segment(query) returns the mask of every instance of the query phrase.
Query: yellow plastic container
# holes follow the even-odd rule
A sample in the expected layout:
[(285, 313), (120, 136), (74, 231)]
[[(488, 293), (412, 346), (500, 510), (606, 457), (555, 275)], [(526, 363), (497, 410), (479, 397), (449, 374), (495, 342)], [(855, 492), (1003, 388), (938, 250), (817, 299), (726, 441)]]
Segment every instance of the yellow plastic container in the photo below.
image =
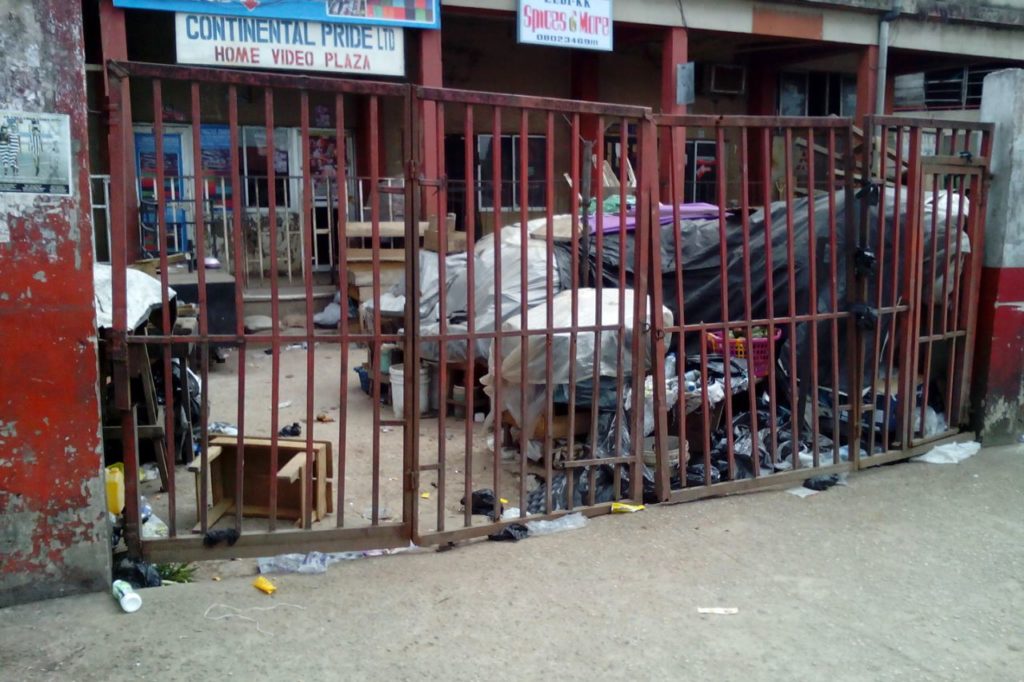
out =
[(107, 504), (108, 511), (115, 515), (121, 514), (125, 504), (125, 490), (124, 467), (123, 463), (118, 463), (105, 468), (105, 480)]

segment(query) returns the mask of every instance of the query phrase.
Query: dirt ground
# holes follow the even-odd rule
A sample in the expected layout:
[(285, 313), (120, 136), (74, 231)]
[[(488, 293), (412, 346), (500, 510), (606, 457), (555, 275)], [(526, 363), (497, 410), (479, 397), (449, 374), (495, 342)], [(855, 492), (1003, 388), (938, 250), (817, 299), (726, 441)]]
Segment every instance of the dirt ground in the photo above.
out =
[[(1024, 669), (1024, 446), (985, 450), (960, 465), (901, 464), (853, 474), (850, 484), (804, 499), (777, 491), (646, 510), (638, 514), (593, 519), (584, 529), (512, 543), (477, 542), (442, 553), (427, 551), (334, 564), (325, 575), (274, 575), (279, 591), (268, 597), (251, 587), (252, 574), (146, 590), (141, 612), (123, 615), (109, 595), (99, 594), (26, 605), (0, 611), (0, 678), (7, 680), (282, 679), (430, 679), (475, 680), (482, 678), (795, 680), (1015, 680)], [(218, 604), (236, 607), (255, 620), (211, 619), (229, 612)], [(700, 615), (700, 607), (733, 607), (736, 615)]]
[[(402, 506), (403, 427), (387, 424), (374, 429), (373, 400), (360, 389), (359, 376), (352, 370), (367, 361), (366, 348), (350, 346), (347, 377), (340, 378), (341, 354), (339, 345), (325, 342), (316, 344), (314, 356), (314, 415), (325, 414), (332, 421), (312, 423), (314, 439), (330, 441), (334, 460), (334, 471), (338, 473), (342, 389), (348, 402), (345, 441), (345, 490), (343, 523), (345, 527), (371, 526), (373, 499), (373, 438), (380, 439), (378, 508), (381, 522), (401, 519)], [(466, 465), (466, 421), (449, 417), (442, 436), (435, 409), (434, 416), (424, 416), (420, 423), (421, 465), (438, 464), (438, 442), (445, 441), (445, 499), (441, 503), (436, 470), (422, 473), (418, 502), (422, 530), (436, 530), (440, 507), (449, 529), (461, 527), (464, 517), (460, 501), (465, 493)], [(245, 353), (245, 431), (248, 436), (267, 438), (271, 435), (273, 360), (257, 345)], [(310, 426), (306, 421), (306, 389), (307, 351), (299, 347), (284, 348), (280, 355), (278, 413), (279, 428), (299, 422), (303, 441)], [(209, 393), (210, 421), (238, 424), (237, 398), (240, 354), (229, 350), (225, 364), (211, 364)], [(470, 423), (474, 446), (470, 479), (472, 488), (494, 487), (493, 429), (478, 423)], [(175, 475), (178, 532), (187, 534), (197, 521), (195, 476), (180, 464)], [(520, 480), (517, 463), (501, 462), (499, 491), (517, 506)], [(159, 480), (143, 483), (142, 492), (162, 520), (168, 521), (169, 495), (160, 492)], [(242, 527), (248, 531), (268, 530), (267, 519), (246, 517)], [(380, 420), (396, 420), (391, 405), (380, 405)], [(334, 513), (314, 528), (333, 527), (339, 519)], [(233, 526), (233, 516), (226, 515), (217, 527)], [(486, 524), (485, 517), (475, 517), (473, 523)], [(289, 522), (280, 522), (279, 527), (288, 528)]]

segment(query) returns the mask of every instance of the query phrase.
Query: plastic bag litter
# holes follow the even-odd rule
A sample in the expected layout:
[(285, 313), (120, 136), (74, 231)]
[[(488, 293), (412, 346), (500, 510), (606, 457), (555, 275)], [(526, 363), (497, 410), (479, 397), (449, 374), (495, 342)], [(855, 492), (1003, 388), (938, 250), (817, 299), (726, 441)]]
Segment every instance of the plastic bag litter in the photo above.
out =
[(948, 443), (936, 447), (927, 453), (918, 457), (912, 458), (911, 461), (918, 462), (936, 464), (957, 464), (976, 454), (980, 450), (981, 446), (978, 442), (971, 441), (962, 443)]
[[(495, 518), (500, 517), (501, 513), (501, 505), (492, 489), (487, 488), (477, 490), (472, 492), (470, 503), (472, 515), (486, 515)], [(466, 497), (460, 499), (460, 503), (464, 508), (466, 505)]]
[(141, 482), (145, 482), (149, 481), (158, 480), (160, 476), (159, 470), (156, 464), (151, 462), (148, 462), (141, 465), (139, 473)]
[(141, 526), (141, 531), (143, 539), (166, 538), (169, 536), (169, 528), (166, 523), (161, 520), (156, 514), (151, 513)]
[(837, 474), (817, 476), (804, 480), (803, 487), (810, 490), (821, 492), (837, 485), (844, 486), (848, 486), (846, 473), (837, 473)]
[(804, 498), (818, 494), (818, 493), (822, 491), (806, 488), (802, 486), (787, 489), (786, 492), (795, 496), (802, 498)]
[(520, 524), (511, 524), (506, 526), (499, 532), (488, 535), (488, 540), (493, 541), (505, 541), (516, 542), (527, 537), (529, 533), (527, 526)]
[[(666, 396), (665, 409), (670, 412), (679, 400), (679, 381), (677, 371), (676, 358), (675, 354), (668, 354), (665, 359), (664, 371), (665, 377)], [(654, 402), (654, 378), (651, 374), (644, 378), (644, 436), (652, 435), (655, 425)], [(632, 392), (631, 387), (627, 386), (625, 391), (624, 406), (627, 411), (632, 410)]]
[(208, 434), (215, 435), (238, 436), (238, 427), (233, 424), (225, 422), (211, 422), (208, 426)]
[(507, 520), (520, 518), (521, 514), (520, 508), (516, 507), (507, 507), (503, 512), (501, 516), (501, 520)]
[(325, 573), (330, 565), (344, 561), (351, 561), (367, 557), (382, 556), (396, 554), (416, 549), (415, 544), (408, 547), (351, 552), (324, 553), (313, 551), (306, 554), (297, 553), (285, 554), (269, 557), (262, 557), (257, 559), (258, 570), (259, 574), (274, 573), (318, 574)]
[(334, 327), (338, 325), (341, 319), (341, 299), (340, 292), (335, 294), (334, 299), (319, 313), (315, 313), (313, 317), (314, 325), (318, 327)]
[[(611, 502), (615, 499), (614, 482), (614, 471), (612, 466), (597, 466), (594, 478), (595, 487), (594, 504), (600, 504)], [(580, 507), (589, 504), (590, 477), (588, 469), (578, 468), (573, 472), (573, 507)], [(552, 476), (551, 482), (552, 507), (550, 511), (565, 510), (570, 509), (567, 501), (568, 485), (567, 473), (561, 472)], [(537, 487), (527, 493), (527, 514), (546, 514), (546, 499), (547, 483), (541, 482)], [(628, 479), (623, 477), (621, 495), (628, 495)]]
[[(939, 434), (948, 430), (949, 426), (944, 414), (936, 411), (930, 406), (926, 406), (925, 411), (925, 418), (923, 434), (926, 437)], [(921, 432), (921, 419), (919, 406), (914, 410), (913, 427), (915, 433)]]
[(563, 516), (555, 520), (542, 520), (532, 521), (525, 524), (528, 529), (531, 536), (547, 535), (565, 531), (578, 529), (584, 527), (588, 522), (587, 518), (579, 512)]

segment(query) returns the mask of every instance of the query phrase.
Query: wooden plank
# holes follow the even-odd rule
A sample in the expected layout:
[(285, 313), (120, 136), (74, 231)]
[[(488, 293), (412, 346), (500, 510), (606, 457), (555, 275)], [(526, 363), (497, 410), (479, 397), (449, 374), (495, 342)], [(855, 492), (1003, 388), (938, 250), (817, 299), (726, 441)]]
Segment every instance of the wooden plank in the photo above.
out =
[[(358, 286), (372, 286), (374, 270), (372, 263), (366, 263), (356, 262), (349, 265), (347, 269), (348, 284)], [(378, 270), (382, 289), (400, 281), (404, 278), (404, 263), (390, 262), (379, 263)]]
[[(156, 441), (164, 439), (164, 425), (161, 423), (150, 425), (139, 425), (136, 427), (137, 431), (137, 437), (140, 441), (145, 440), (152, 440)], [(103, 437), (108, 440), (117, 441), (121, 441), (121, 426), (105, 426), (103, 429)]]
[[(247, 517), (268, 518), (270, 515), (270, 507), (263, 505), (253, 505), (243, 504), (242, 511), (242, 516)], [(292, 508), (283, 508), (279, 507), (277, 511), (278, 518), (288, 520), (297, 520), (301, 518), (301, 514), (300, 510)], [(229, 512), (234, 513), (236, 509), (233, 504)]]
[[(293, 452), (305, 449), (306, 441), (304, 438), (283, 438), (277, 438), (279, 450), (287, 450)], [(243, 440), (245, 446), (259, 446), (270, 447), (272, 443), (271, 438), (245, 436)], [(227, 446), (232, 448), (237, 445), (236, 436), (217, 436), (210, 441), (211, 445)], [(330, 447), (330, 441), (318, 441), (312, 441), (316, 450)]]
[[(372, 238), (372, 221), (352, 221), (345, 224), (345, 238)], [(405, 221), (380, 221), (378, 225), (380, 238), (404, 238), (406, 230)], [(418, 231), (420, 238), (424, 235), (430, 225), (427, 221), (418, 221)]]
[(327, 501), (330, 497), (327, 493), (327, 457), (322, 453), (316, 453), (316, 467), (315, 492), (314, 496), (315, 504), (316, 520), (321, 520), (325, 518), (327, 514)]
[(277, 473), (277, 479), (294, 483), (302, 475), (301, 471), (305, 463), (306, 451), (295, 454), (284, 466), (282, 466)]
[[(232, 497), (221, 500), (208, 510), (207, 517), (208, 529), (213, 527), (222, 517), (234, 509), (235, 501)], [(197, 522), (192, 529), (192, 533), (202, 533), (201, 522)]]
[[(373, 249), (348, 249), (345, 251), (346, 257), (346, 262), (373, 262)], [(405, 262), (405, 249), (379, 249), (379, 262)]]

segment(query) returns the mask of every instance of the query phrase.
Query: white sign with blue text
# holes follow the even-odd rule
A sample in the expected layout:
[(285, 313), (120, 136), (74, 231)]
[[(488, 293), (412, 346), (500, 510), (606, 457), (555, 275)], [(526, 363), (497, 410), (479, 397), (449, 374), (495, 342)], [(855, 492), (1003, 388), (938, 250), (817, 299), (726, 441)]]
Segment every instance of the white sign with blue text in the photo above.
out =
[(613, 0), (518, 0), (518, 43), (608, 51), (613, 50)]
[(405, 72), (404, 38), (402, 29), (393, 27), (329, 23), (302, 20), (179, 13), (176, 18), (177, 63), (282, 70), (334, 72), (386, 76), (403, 76)]

